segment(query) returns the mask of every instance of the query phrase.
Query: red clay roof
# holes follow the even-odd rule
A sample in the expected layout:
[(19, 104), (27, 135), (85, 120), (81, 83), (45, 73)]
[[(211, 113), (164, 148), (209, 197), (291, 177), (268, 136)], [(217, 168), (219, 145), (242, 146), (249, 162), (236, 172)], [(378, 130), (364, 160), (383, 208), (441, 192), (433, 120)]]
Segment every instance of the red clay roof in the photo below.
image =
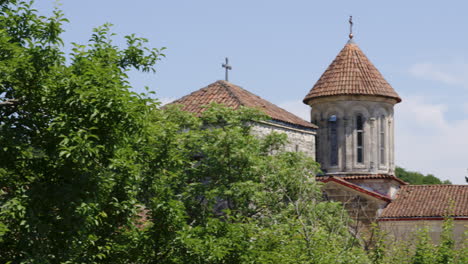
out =
[(352, 183), (341, 178), (343, 178), (344, 177), (328, 176), (323, 176), (316, 179), (321, 182), (326, 183), (331, 181), (347, 187), (355, 190), (364, 194), (369, 195), (384, 201), (387, 202), (391, 202), (391, 198), (388, 197), (384, 195), (364, 188), (358, 185)]
[(303, 102), (307, 104), (311, 100), (320, 97), (342, 95), (360, 95), (381, 96), (396, 99), (398, 103), (402, 100), (400, 97), (371, 62), (354, 42), (348, 42), (329, 66), (304, 99)]
[(384, 209), (379, 219), (392, 218), (396, 219), (401, 218), (407, 218), (442, 217), (448, 215), (458, 217), (468, 217), (468, 185), (406, 185), (401, 187), (399, 192), (397, 198)]
[(386, 174), (347, 174), (343, 176), (337, 175), (335, 175), (333, 176), (340, 177), (345, 180), (350, 181), (356, 180), (371, 179), (388, 179), (393, 180), (403, 185), (405, 185), (409, 184), (400, 179), (392, 175)]
[(198, 114), (202, 113), (207, 108), (203, 107), (213, 102), (220, 104), (236, 109), (242, 106), (258, 109), (271, 118), (278, 121), (307, 128), (318, 128), (315, 125), (302, 119), (295, 115), (255, 95), (240, 87), (228, 82), (220, 80), (181, 98), (171, 103), (172, 104), (179, 104), (183, 105), (182, 110)]

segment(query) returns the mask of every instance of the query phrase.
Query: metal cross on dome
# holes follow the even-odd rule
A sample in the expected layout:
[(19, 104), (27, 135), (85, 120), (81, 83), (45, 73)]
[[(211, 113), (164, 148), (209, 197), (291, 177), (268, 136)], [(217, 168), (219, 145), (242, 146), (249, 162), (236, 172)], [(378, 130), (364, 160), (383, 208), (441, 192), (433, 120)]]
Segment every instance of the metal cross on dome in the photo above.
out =
[(225, 68), (225, 81), (228, 81), (228, 71), (231, 70), (232, 70), (232, 68), (229, 64), (228, 62), (228, 58), (226, 56), (225, 61), (227, 61), (223, 64), (222, 65), (223, 68)]

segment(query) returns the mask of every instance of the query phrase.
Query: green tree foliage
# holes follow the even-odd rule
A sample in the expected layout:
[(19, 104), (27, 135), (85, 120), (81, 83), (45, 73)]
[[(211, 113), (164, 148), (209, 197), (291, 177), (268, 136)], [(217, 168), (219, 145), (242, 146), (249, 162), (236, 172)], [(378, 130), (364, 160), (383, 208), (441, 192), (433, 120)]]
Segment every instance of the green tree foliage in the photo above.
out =
[(171, 154), (181, 162), (170, 169), (157, 165), (159, 157), (154, 160), (155, 167), (148, 172), (155, 176), (146, 177), (148, 189), (144, 194), (149, 194), (147, 208), (151, 219), (156, 219), (142, 234), (145, 238), (134, 248), (140, 255), (139, 263), (197, 263), (350, 263), (364, 263), (365, 255), (354, 236), (348, 232), (346, 215), (339, 204), (322, 201), (322, 195), (313, 176), (318, 169), (317, 163), (299, 153), (278, 152), (285, 135), (273, 134), (263, 139), (259, 139), (250, 133), (250, 122), (262, 118), (255, 112), (248, 109), (233, 110), (213, 105), (198, 118), (174, 109), (167, 109), (161, 114), (169, 123), (178, 125), (170, 127), (172, 132), (163, 134), (150, 148), (157, 149), (173, 144)]
[(440, 242), (436, 244), (432, 240), (429, 227), (422, 227), (413, 234), (413, 237), (409, 237), (410, 241), (400, 241), (397, 243), (385, 241), (386, 237), (381, 237), (383, 244), (380, 244), (380, 252), (384, 252), (383, 256), (379, 261), (373, 263), (380, 263), (384, 264), (397, 263), (426, 264), (441, 264), (454, 263), (458, 264), (467, 263), (468, 257), (466, 244), (468, 241), (467, 239), (456, 247), (453, 237), (453, 219), (447, 217), (442, 226), (442, 233), (440, 237)]
[(358, 262), (365, 256), (346, 227), (347, 218), (337, 203), (321, 202), (321, 194), (313, 177), (318, 165), (300, 154), (277, 151), (286, 138), (275, 134), (261, 141), (250, 134), (248, 123), (262, 118), (258, 113), (245, 109), (234, 112), (230, 109), (211, 107), (200, 119), (174, 109), (158, 110), (157, 103), (145, 96), (131, 93), (126, 73), (131, 68), (150, 72), (161, 55), (159, 50), (146, 48), (144, 39), (127, 36), (127, 48), (121, 49), (113, 45), (109, 25), (95, 29), (88, 45), (75, 44), (68, 63), (62, 51), (61, 24), (66, 22), (59, 10), (50, 18), (39, 16), (29, 2), (11, 0), (0, 2), (0, 94), (1, 98), (0, 141), (0, 263), (194, 263), (287, 262), (345, 263), (352, 259)]
[[(132, 93), (126, 76), (127, 70), (154, 71), (154, 65), (163, 55), (160, 50), (146, 48), (144, 39), (127, 35), (127, 46), (121, 49), (113, 45), (109, 25), (97, 28), (86, 46), (75, 44), (68, 63), (62, 51), (61, 24), (66, 22), (59, 10), (50, 18), (39, 16), (28, 1), (0, 1), (0, 263), (357, 263), (384, 262), (386, 249), (375, 249), (369, 258), (348, 228), (349, 220), (339, 203), (323, 201), (320, 186), (314, 179), (318, 164), (301, 154), (281, 151), (286, 136), (275, 134), (259, 139), (251, 135), (249, 125), (265, 118), (256, 111), (242, 108), (236, 111), (213, 105), (198, 118), (175, 108), (159, 109), (157, 103), (146, 95)], [(435, 254), (444, 260), (452, 260), (451, 243), (447, 243)]]
[(403, 168), (399, 167), (396, 167), (395, 173), (397, 177), (410, 184), (416, 185), (431, 184), (453, 184), (448, 180), (442, 181), (438, 178), (431, 174), (426, 175), (420, 174), (422, 173), (416, 172), (408, 171)]
[(75, 44), (69, 63), (65, 63), (65, 56), (61, 50), (62, 42), (59, 36), (62, 31), (61, 24), (67, 21), (57, 9), (51, 18), (39, 16), (29, 2), (11, 0), (0, 3), (0, 118), (0, 263), (94, 263), (106, 258), (128, 243), (126, 233), (135, 228), (134, 222), (142, 167), (139, 149), (144, 148), (151, 115), (156, 106), (149, 98), (130, 92), (126, 74), (127, 70), (134, 68), (149, 72), (161, 55), (158, 50), (144, 48), (145, 39), (127, 36), (127, 47), (121, 50), (112, 44), (108, 25), (97, 28), (86, 46)]

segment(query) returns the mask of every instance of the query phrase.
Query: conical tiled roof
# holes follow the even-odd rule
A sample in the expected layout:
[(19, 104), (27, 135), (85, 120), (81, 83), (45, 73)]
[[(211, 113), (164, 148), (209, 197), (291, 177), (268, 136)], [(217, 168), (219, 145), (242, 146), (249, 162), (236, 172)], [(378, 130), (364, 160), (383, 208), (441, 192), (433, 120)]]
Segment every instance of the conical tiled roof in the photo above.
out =
[(256, 95), (251, 93), (240, 87), (225, 81), (217, 81), (209, 85), (179, 99), (170, 104), (179, 104), (183, 105), (182, 110), (198, 114), (202, 113), (206, 108), (204, 107), (214, 102), (220, 104), (236, 109), (242, 106), (258, 109), (274, 120), (306, 128), (316, 128), (316, 126), (285, 110), (263, 99)]
[(400, 97), (371, 62), (354, 42), (349, 41), (322, 75), (304, 99), (303, 102), (307, 104), (311, 100), (320, 97), (342, 95), (361, 95), (380, 96), (394, 99), (398, 102), (402, 101)]

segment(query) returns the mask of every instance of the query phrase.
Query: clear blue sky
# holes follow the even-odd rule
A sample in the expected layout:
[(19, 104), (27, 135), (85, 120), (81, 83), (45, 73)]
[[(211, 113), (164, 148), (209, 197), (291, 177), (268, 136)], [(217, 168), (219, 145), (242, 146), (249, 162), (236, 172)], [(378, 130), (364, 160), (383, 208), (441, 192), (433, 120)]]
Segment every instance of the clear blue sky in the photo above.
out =
[[(391, 84), (403, 99), (403, 103), (396, 106), (396, 146), (397, 164), (409, 169), (434, 174), (439, 177), (462, 185), (468, 166), (468, 15), (468, 1), (314, 1), (234, 0), (230, 1), (208, 0), (180, 0), (166, 1), (144, 0), (127, 1), (121, 0), (61, 0), (60, 7), (71, 22), (65, 26), (64, 41), (86, 43), (94, 27), (110, 22), (114, 24), (113, 31), (118, 34), (115, 43), (123, 43), (123, 36), (132, 33), (148, 38), (152, 47), (167, 47), (167, 58), (159, 63), (157, 75), (131, 73), (131, 82), (137, 91), (142, 91), (144, 86), (148, 86), (164, 101), (180, 97), (224, 77), (224, 72), (221, 65), (227, 55), (233, 68), (230, 74), (230, 81), (307, 119), (307, 110), (300, 102), (346, 42), (349, 28), (348, 16), (353, 14), (355, 41)], [(35, 4), (41, 13), (50, 14), (56, 2), (52, 0), (40, 0)]]

